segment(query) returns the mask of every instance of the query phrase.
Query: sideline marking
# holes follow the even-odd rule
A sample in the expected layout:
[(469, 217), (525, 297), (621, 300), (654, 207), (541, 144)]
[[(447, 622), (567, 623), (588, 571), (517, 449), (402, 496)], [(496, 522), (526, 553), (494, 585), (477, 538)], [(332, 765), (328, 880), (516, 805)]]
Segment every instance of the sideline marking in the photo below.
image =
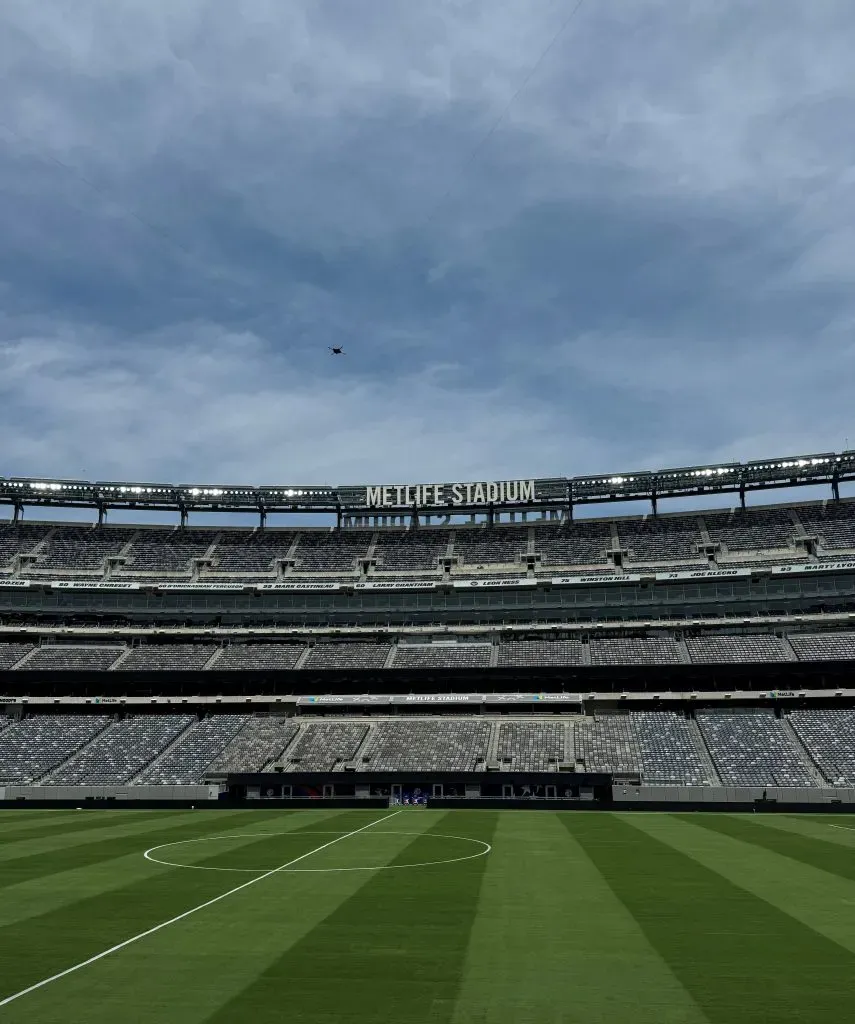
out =
[[(465, 856), (432, 861), (372, 866), (317, 868), (297, 868), (285, 867), (276, 869), (285, 873), (322, 873), (393, 870), (450, 864), (486, 856), (492, 851), (492, 846), (484, 841), (472, 838), (433, 833), (419, 833), (376, 830), (373, 834), (397, 835), (418, 837), (427, 836), (442, 838), (477, 844), (484, 848), (479, 851)], [(340, 835), (336, 832), (307, 830), (298, 832), (258, 833), (205, 837), (172, 842), (150, 848), (142, 855), (150, 862), (172, 867), (196, 870), (239, 873), (257, 873), (268, 869), (262, 868), (237, 868), (175, 863), (162, 860), (150, 855), (157, 851), (179, 845), (217, 840), (282, 835)]]
[(851, 826), (838, 825), (831, 823), (827, 823), (829, 827), (832, 827), (851, 831), (855, 831), (855, 827)]
[(75, 965), (48, 977), (20, 991), (0, 1000), (0, 1008), (47, 985), (94, 963), (168, 926), (178, 922), (205, 908), (209, 907), (234, 894), (278, 873), (307, 858), (343, 840), (360, 833), (400, 813), (396, 811), (317, 847), (274, 869), (270, 870), (176, 916), (158, 924)]

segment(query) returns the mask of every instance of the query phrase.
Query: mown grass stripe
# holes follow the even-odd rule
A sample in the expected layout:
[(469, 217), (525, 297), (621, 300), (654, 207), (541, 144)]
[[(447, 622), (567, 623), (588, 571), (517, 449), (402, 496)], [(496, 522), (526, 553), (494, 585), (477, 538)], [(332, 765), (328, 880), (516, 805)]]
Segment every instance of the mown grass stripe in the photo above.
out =
[[(168, 869), (145, 860), (141, 854), (149, 845), (141, 834), (138, 846), (131, 854), (42, 876), (7, 888), (0, 899), (0, 937), (3, 929), (24, 920), (52, 912), (64, 906), (136, 883)], [(325, 819), (333, 812), (314, 809), (310, 811), (284, 811), (271, 818), (269, 811), (259, 818), (258, 813), (239, 811), (217, 811), (207, 815), (187, 815), (186, 824), (201, 827), (206, 817), (210, 819), (212, 834), (226, 834), (245, 831), (249, 813), (253, 822), (259, 820), (265, 828), (269, 821), (274, 821), (276, 827), (290, 830)], [(190, 855), (188, 860), (205, 855), (205, 844), (198, 844), (199, 850)], [(173, 834), (172, 839), (184, 837)], [(167, 819), (173, 823), (171, 814)]]
[[(55, 838), (58, 847), (48, 852), (37, 854), (28, 853), (16, 858), (9, 858), (0, 864), (0, 890), (32, 879), (91, 865), (133, 854), (141, 854), (143, 849), (164, 842), (175, 840), (177, 834), (184, 838), (185, 832), (195, 834), (198, 829), (205, 833), (227, 825), (228, 820), (241, 813), (237, 812), (219, 812), (219, 816), (200, 819), (198, 827), (191, 814), (170, 820), (156, 815), (146, 822), (136, 820), (132, 828), (104, 838), (102, 829), (92, 829), (90, 833), (94, 836), (91, 842), (76, 842), (62, 845), (67, 833), (59, 833)], [(117, 831), (118, 826), (106, 831)]]
[(754, 1024), (757, 1020), (808, 1024), (845, 1019), (851, 1005), (851, 977), (855, 962), (853, 956), (834, 943), (660, 839), (642, 831), (643, 823), (635, 824), (612, 815), (567, 815), (565, 825), (587, 852), (611, 888), (635, 918), (649, 940), (710, 1019), (721, 1024)]
[[(406, 1022), (410, 1024), (441, 1024), (452, 1021), (471, 928), (477, 910), (487, 857), (454, 864), (403, 871), (378, 872), (320, 924), (261, 973), (256, 980), (208, 1020), (214, 1024), (251, 1020), (256, 1024), (281, 1021), (283, 1017), (306, 1024), (330, 1024), (334, 1021)], [(441, 817), (426, 833), (447, 833), (491, 841), (498, 817), (494, 812), (459, 812)], [(391, 863), (407, 863), (414, 838)], [(404, 829), (400, 818), (395, 826)]]
[(708, 1019), (659, 956), (624, 905), (615, 896), (591, 861), (561, 822), (562, 815), (540, 811), (501, 812), (495, 836), (494, 851), (488, 862), (466, 959), (466, 969), (452, 1024), (494, 1024), (498, 1022), (560, 1022), (571, 1024), (704, 1024)]
[(696, 821), (688, 817), (663, 816), (655, 819), (635, 820), (635, 825), (726, 878), (730, 882), (764, 900), (808, 927), (837, 943), (850, 952), (855, 954), (855, 919), (851, 910), (855, 905), (855, 882), (725, 834), (699, 827)]
[[(93, 955), (193, 905), (203, 902), (230, 887), (219, 873), (168, 868), (142, 860), (142, 851), (151, 844), (151, 835), (134, 837), (135, 852), (150, 871), (141, 880), (84, 898), (39, 915), (27, 918), (0, 930), (0, 997), (26, 987), (48, 974)], [(221, 812), (200, 816), (198, 825), (187, 825), (183, 833), (187, 838), (222, 832), (227, 819), (243, 816), (244, 826), (247, 812)], [(116, 859), (127, 854), (125, 843), (118, 839), (113, 841)], [(253, 814), (253, 820), (268, 820), (268, 813)], [(102, 855), (102, 861), (115, 859)], [(105, 874), (110, 877), (109, 868), (105, 867)]]
[[(5, 999), (0, 999), (0, 1007), (31, 995), (94, 965), (152, 936), (181, 923), (192, 916), (219, 904), (223, 901), (248, 889), (301, 862), (315, 853), (348, 839), (348, 834), (341, 834), (315, 850), (309, 850), (294, 857), (260, 875), (254, 875), (212, 898), (185, 910), (178, 914), (159, 922), (153, 926), (65, 969), (43, 978), (37, 983), (17, 992)], [(381, 822), (370, 822), (362, 827), (361, 831)]]
[(792, 831), (787, 831), (764, 825), (765, 816), (747, 818), (727, 815), (697, 815), (692, 823), (698, 826), (754, 845), (849, 880), (855, 880), (855, 859), (852, 847), (829, 840), (804, 836)]
[[(150, 823), (165, 821), (162, 813), (152, 812), (145, 815), (140, 815), (128, 820), (118, 820), (114, 817), (110, 820), (97, 818), (85, 820), (77, 819), (43, 826), (13, 835), (3, 837), (0, 841), (2, 852), (0, 863), (5, 871), (5, 864), (18, 859), (18, 848), (16, 844), (21, 844), (22, 856), (30, 856), (30, 849), (25, 845), (32, 840), (48, 838), (55, 841), (62, 848), (69, 847), (69, 837), (82, 835), (89, 836), (97, 836), (104, 831), (110, 833), (120, 828), (123, 833), (141, 827), (145, 829)], [(187, 815), (179, 815), (176, 820), (185, 820)], [(89, 844), (84, 840), (84, 846)]]
[(815, 816), (774, 813), (773, 814), (743, 815), (745, 821), (757, 823), (763, 827), (801, 836), (809, 839), (816, 838), (833, 844), (851, 849), (855, 846), (855, 820), (849, 816), (833, 814)]
[[(100, 961), (3, 1008), (3, 1020), (58, 1022), (68, 1019), (84, 1019), (90, 1024), (114, 1024), (115, 1020), (132, 1019), (138, 1024), (162, 1024), (166, 1021), (199, 1024), (239, 992), (265, 968), (370, 880), (371, 874), (338, 872), (327, 875), (277, 874)], [(299, 812), (302, 835), (325, 825), (317, 819), (328, 812), (319, 809)], [(349, 832), (374, 820), (380, 812), (376, 809), (348, 819)], [(405, 840), (387, 835), (387, 854), (380, 859), (387, 863)], [(340, 859), (346, 860), (346, 840), (325, 853), (341, 849)], [(327, 827), (344, 835), (336, 818)], [(431, 815), (416, 815), (426, 828)], [(315, 846), (327, 842), (332, 836), (315, 838)]]
[[(68, 812), (21, 811), (4, 816), (0, 814), (0, 844), (34, 834), (49, 834), (52, 829), (71, 825), (85, 827), (95, 819), (111, 812)], [(110, 816), (115, 817), (122, 812), (113, 812)]]
[(114, 816), (91, 819), (88, 829), (74, 830), (65, 833), (59, 828), (37, 838), (22, 837), (18, 841), (0, 846), (0, 872), (5, 862), (27, 856), (36, 856), (63, 849), (86, 845), (96, 840), (107, 840), (133, 834), (143, 834), (152, 823), (161, 823), (164, 828), (187, 821), (223, 814), (240, 812), (227, 810), (193, 811), (185, 809), (181, 811), (150, 812), (140, 821), (137, 816), (126, 819)]

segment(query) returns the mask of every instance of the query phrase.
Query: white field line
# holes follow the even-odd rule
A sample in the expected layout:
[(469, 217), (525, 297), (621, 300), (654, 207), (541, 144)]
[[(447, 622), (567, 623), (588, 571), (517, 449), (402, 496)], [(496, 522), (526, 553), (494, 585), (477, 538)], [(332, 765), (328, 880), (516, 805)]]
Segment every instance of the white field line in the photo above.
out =
[(855, 827), (828, 823), (829, 827), (852, 831), (855, 831)]
[(92, 964), (130, 945), (225, 899), (261, 881), (285, 870), (297, 863), (329, 847), (364, 831), (400, 813), (400, 809), (362, 827), (340, 836), (309, 851), (277, 867), (239, 885), (178, 915), (160, 923), (75, 965), (48, 977), (20, 991), (0, 1000), (0, 1007), (7, 1005), (18, 999)]

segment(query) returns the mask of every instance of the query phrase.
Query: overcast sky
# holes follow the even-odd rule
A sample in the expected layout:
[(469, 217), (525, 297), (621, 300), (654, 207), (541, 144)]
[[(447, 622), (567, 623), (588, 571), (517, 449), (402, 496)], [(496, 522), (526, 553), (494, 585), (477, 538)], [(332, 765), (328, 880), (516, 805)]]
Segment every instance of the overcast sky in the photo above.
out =
[[(267, 484), (488, 479), (634, 470), (855, 447), (851, 410), (855, 347), (855, 93), (853, 0), (586, 0), (522, 0), (2, 0), (0, 15), (0, 474)], [(326, 346), (344, 345), (346, 357), (332, 358)]]

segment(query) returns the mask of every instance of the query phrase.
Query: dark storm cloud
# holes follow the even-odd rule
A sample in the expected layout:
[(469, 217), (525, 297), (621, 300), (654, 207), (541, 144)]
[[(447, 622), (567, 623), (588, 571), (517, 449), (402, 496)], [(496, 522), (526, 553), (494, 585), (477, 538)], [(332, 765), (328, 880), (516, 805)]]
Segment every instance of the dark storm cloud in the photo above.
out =
[[(852, 366), (855, 139), (848, 130), (855, 104), (849, 47), (855, 14), (849, 3), (585, 3), (508, 108), (572, 7), (562, 2), (247, 2), (238, 7), (213, 2), (9, 0), (0, 13), (0, 231), (0, 424), (5, 472), (260, 480), (490, 477), (624, 469), (835, 448), (849, 435), (848, 381)], [(330, 361), (328, 343), (346, 344), (348, 360)]]

